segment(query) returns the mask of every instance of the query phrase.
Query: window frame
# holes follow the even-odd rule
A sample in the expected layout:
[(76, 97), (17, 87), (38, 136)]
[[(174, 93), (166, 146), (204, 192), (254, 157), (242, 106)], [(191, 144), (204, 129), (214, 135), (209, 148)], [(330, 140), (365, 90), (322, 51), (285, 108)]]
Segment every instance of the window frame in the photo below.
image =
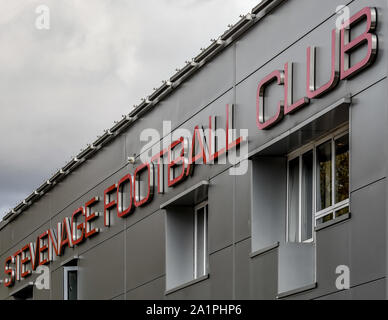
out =
[[(199, 278), (207, 274), (208, 249), (208, 234), (207, 236), (208, 228), (208, 201), (204, 201), (194, 207), (194, 248), (193, 267), (194, 280)], [(203, 240), (204, 244), (203, 262), (204, 274), (198, 274), (197, 266), (198, 256), (197, 240), (198, 236), (198, 211), (204, 208), (204, 236)]]
[[(315, 234), (314, 229), (317, 225), (317, 220), (318, 220), (332, 213), (333, 217), (332, 221), (336, 219), (336, 212), (347, 207), (350, 207), (350, 196), (345, 200), (335, 204), (335, 194), (336, 190), (335, 185), (336, 184), (335, 177), (336, 172), (335, 169), (335, 155), (335, 141), (348, 134), (350, 136), (349, 124), (347, 122), (346, 124), (319, 138), (293, 151), (287, 155), (287, 193), (286, 197), (287, 201), (286, 211), (286, 242), (289, 243), (289, 208), (290, 192), (289, 188), (290, 178), (289, 165), (292, 160), (299, 159), (299, 177), (298, 196), (299, 206), (298, 236), (299, 238), (297, 243), (311, 243), (315, 241)], [(332, 202), (330, 207), (317, 211), (317, 148), (328, 141), (331, 141), (331, 182)], [(302, 177), (303, 173), (302, 156), (311, 151), (313, 152), (313, 196), (312, 203), (313, 211), (312, 238), (302, 241), (302, 192)], [(350, 142), (349, 140), (349, 181), (350, 179)]]
[(63, 266), (64, 274), (64, 295), (64, 300), (69, 300), (68, 293), (68, 273), (71, 271), (76, 271), (77, 273), (77, 301), (78, 299), (79, 288), (78, 273), (79, 269), (78, 266), (65, 266), (64, 268)]

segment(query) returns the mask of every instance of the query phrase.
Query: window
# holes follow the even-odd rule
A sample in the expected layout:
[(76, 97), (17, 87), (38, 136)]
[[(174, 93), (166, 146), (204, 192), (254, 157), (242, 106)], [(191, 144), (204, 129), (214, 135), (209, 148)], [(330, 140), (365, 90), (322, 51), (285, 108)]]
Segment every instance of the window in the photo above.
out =
[(70, 267), (64, 267), (64, 300), (78, 300), (78, 267), (74, 266)]
[(206, 279), (208, 274), (208, 205), (207, 198), (209, 181), (203, 181), (187, 190), (160, 206), (166, 211), (166, 295), (197, 280), (200, 281)]
[(287, 242), (309, 242), (313, 241), (313, 227), (320, 224), (333, 220), (349, 212), (349, 136), (347, 127), (338, 130), (332, 134), (320, 140), (310, 144), (290, 154), (288, 160), (288, 189), (287, 196), (288, 200), (287, 213)]
[(200, 278), (206, 274), (207, 266), (207, 208), (207, 204), (201, 204), (195, 208), (194, 219), (194, 278)]

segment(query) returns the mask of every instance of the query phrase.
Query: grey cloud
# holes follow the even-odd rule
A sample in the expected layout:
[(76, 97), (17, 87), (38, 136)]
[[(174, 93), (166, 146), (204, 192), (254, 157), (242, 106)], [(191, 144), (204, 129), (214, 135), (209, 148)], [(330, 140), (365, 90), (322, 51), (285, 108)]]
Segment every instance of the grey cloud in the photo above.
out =
[(227, 24), (237, 21), (239, 14), (248, 12), (259, 1), (217, 0), (149, 0), (144, 1), (72, 0), (63, 1), (49, 0), (43, 1), (51, 10), (51, 30), (37, 30), (34, 26), (37, 15), (34, 9), (43, 2), (34, 0), (16, 1), (0, 0), (0, 41), (2, 45), (0, 52), (0, 151), (0, 217), (3, 210), (13, 207), (16, 201), (21, 200), (82, 148), (116, 120), (131, 110), (131, 106), (137, 103), (172, 74), (175, 68), (183, 66), (184, 61), (196, 55), (201, 47), (209, 45), (210, 38), (215, 38), (225, 30)]

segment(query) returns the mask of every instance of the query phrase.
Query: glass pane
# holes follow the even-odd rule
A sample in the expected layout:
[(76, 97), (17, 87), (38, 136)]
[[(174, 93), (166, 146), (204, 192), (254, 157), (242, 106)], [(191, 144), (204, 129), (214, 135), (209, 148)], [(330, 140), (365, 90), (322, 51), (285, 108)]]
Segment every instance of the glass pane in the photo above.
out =
[(335, 150), (336, 154), (335, 161), (335, 169), (336, 167), (335, 176), (335, 191), (336, 203), (341, 202), (349, 198), (349, 136), (348, 134), (340, 138), (335, 141)]
[(331, 206), (332, 206), (332, 161), (331, 140), (317, 147), (317, 210), (318, 212)]
[(288, 242), (299, 242), (299, 157), (289, 162), (289, 167), (288, 198)]
[(302, 192), (301, 190), (302, 198), (302, 204), (301, 202), (302, 210), (302, 231), (302, 241), (308, 240), (312, 238), (313, 218), (313, 164), (313, 151), (310, 151), (302, 156)]
[(77, 300), (77, 271), (73, 270), (75, 271), (68, 271), (68, 300)]
[(202, 276), (205, 275), (206, 251), (206, 240), (205, 236), (206, 228), (206, 223), (205, 208), (201, 208), (197, 210), (196, 242), (196, 250), (197, 248), (196, 255), (196, 276), (197, 278)]
[(319, 219), (317, 219), (317, 225), (319, 225), (330, 221), (333, 220), (333, 213), (331, 213)]
[(344, 207), (346, 208), (343, 208), (335, 212), (335, 217), (337, 218), (348, 213), (349, 213), (349, 207)]

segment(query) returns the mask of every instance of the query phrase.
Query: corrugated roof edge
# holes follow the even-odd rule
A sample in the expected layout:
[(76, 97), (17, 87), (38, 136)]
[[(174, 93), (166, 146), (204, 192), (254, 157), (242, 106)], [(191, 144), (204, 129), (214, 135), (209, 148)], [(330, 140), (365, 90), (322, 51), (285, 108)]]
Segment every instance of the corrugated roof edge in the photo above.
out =
[(170, 94), (203, 66), (217, 55), (237, 39), (244, 33), (279, 5), (288, 0), (262, 0), (257, 6), (252, 9), (250, 13), (241, 17), (241, 19), (234, 25), (230, 25), (229, 29), (222, 34), (217, 40), (213, 40), (211, 45), (205, 49), (201, 49), (201, 53), (187, 63), (183, 69), (179, 70), (167, 81), (163, 81), (162, 86), (154, 90), (152, 94), (145, 99), (127, 115), (123, 115), (121, 120), (116, 122), (112, 128), (105, 130), (103, 135), (99, 137), (84, 150), (70, 161), (61, 169), (45, 182), (7, 214), (3, 218), (0, 224), (0, 231), (9, 222), (13, 220), (47, 192), (53, 188), (57, 183), (63, 179), (73, 170), (83, 163), (85, 160), (93, 155), (106, 144), (113, 140), (115, 136), (121, 133), (125, 130), (138, 119), (139, 115), (149, 111), (153, 107)]

